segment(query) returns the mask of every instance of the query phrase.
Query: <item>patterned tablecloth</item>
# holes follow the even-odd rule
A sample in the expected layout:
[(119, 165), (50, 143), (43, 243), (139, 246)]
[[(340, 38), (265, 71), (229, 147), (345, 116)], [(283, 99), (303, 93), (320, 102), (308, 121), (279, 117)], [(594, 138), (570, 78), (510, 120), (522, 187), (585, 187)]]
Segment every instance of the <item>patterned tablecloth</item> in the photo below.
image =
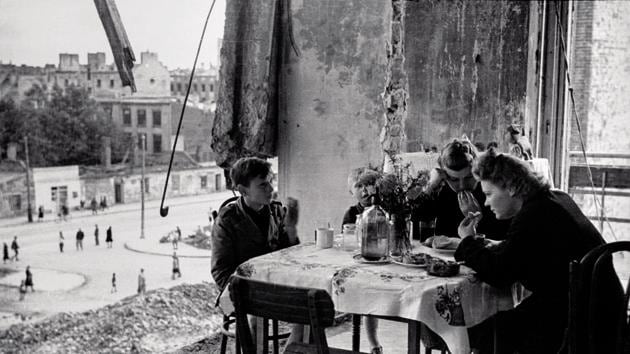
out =
[[(337, 311), (356, 314), (389, 316), (421, 321), (445, 339), (452, 353), (470, 353), (469, 342), (466, 328), (477, 324), (499, 311), (513, 308), (514, 304), (510, 289), (497, 289), (478, 280), (472, 270), (462, 265), (460, 275), (446, 278), (429, 275), (424, 268), (411, 268), (396, 264), (370, 264), (360, 263), (353, 259), (353, 254), (337, 249), (318, 249), (311, 243), (299, 245), (255, 258), (243, 263), (237, 270), (237, 274), (258, 280), (286, 285), (324, 289), (331, 295)], [(219, 304), (225, 313), (231, 312), (233, 308), (228, 295), (224, 293)], [(423, 252), (452, 261), (452, 256), (446, 256), (419, 245), (413, 252)], [(401, 332), (401, 338), (406, 338), (405, 334)]]

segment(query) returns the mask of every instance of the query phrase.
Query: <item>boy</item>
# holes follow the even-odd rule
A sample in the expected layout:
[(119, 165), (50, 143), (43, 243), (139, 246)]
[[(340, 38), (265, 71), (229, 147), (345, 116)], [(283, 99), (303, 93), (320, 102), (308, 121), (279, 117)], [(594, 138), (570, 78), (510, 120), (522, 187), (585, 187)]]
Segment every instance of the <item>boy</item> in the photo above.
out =
[[(357, 168), (352, 170), (348, 177), (348, 185), (350, 192), (357, 201), (357, 204), (350, 207), (344, 214), (342, 225), (343, 230), (343, 224), (352, 224), (356, 223), (357, 215), (361, 215), (364, 209), (372, 205), (372, 197), (376, 192), (376, 183), (380, 175), (378, 172), (365, 168)], [(378, 319), (370, 317), (365, 317), (365, 325), (367, 338), (370, 345), (372, 354), (383, 354), (383, 349), (377, 337)]]
[(271, 200), (273, 192), (271, 164), (259, 158), (250, 157), (239, 159), (233, 166), (230, 174), (232, 182), (241, 195), (238, 199), (228, 204), (221, 209), (212, 229), (212, 256), (211, 273), (216, 283), (220, 289), (224, 289), (228, 282), (229, 278), (240, 264), (252, 258), (300, 243), (295, 229), (297, 218), (285, 221), (286, 213), (281, 203)]

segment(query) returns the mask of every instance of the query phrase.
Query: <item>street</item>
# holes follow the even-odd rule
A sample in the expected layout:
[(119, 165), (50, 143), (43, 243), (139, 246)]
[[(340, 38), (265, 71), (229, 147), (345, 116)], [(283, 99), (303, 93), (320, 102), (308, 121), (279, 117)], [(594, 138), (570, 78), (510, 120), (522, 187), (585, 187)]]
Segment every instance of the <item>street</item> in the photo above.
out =
[[(171, 280), (172, 257), (136, 252), (125, 248), (125, 243), (140, 239), (140, 204), (116, 205), (102, 213), (93, 216), (89, 211), (80, 211), (70, 214), (68, 221), (54, 221), (54, 216), (47, 214), (44, 222), (20, 223), (27, 218), (0, 221), (0, 241), (10, 244), (16, 234), (20, 245), (19, 262), (10, 261), (0, 267), (0, 329), (16, 322), (16, 313), (37, 319), (60, 312), (79, 311), (101, 307), (136, 293), (138, 273), (144, 268), (147, 290), (168, 287), (183, 283), (211, 282), (209, 250), (206, 258), (185, 256), (188, 245), (179, 243), (181, 279)], [(165, 205), (170, 206), (169, 215), (163, 219), (159, 214), (160, 199), (145, 203), (145, 239), (143, 243), (149, 251), (155, 249), (169, 255), (173, 247), (169, 244), (158, 244), (159, 239), (177, 226), (181, 228), (183, 238), (193, 233), (200, 226), (207, 226), (210, 207), (216, 210), (224, 200), (232, 195), (230, 191), (204, 195), (167, 199)], [(28, 264), (32, 270), (35, 292), (28, 291), (24, 300), (19, 302), (18, 286)], [(75, 249), (75, 236), (80, 227), (85, 234), (82, 251)], [(108, 249), (105, 242), (106, 230), (111, 224), (113, 233), (113, 247)], [(110, 293), (112, 273), (116, 273), (118, 292)], [(65, 240), (64, 254), (59, 252), (59, 234), (62, 230)], [(99, 226), (100, 246), (95, 246), (94, 231), (95, 223)], [(200, 250), (190, 249), (190, 253), (200, 254)], [(18, 271), (1, 278), (9, 270)]]

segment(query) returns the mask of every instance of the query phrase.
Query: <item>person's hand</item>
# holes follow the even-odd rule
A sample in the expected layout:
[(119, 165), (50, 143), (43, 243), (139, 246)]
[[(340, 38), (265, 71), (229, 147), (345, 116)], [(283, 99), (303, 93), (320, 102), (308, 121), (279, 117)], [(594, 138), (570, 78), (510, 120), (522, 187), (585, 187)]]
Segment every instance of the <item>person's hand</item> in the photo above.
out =
[(287, 197), (286, 203), (287, 213), (286, 211), (284, 222), (286, 226), (296, 226), (298, 222), (299, 212), (299, 205), (298, 200), (291, 197)]
[(474, 236), (476, 233), (476, 227), (481, 219), (482, 214), (479, 212), (474, 213), (470, 211), (465, 218), (461, 221), (458, 227), (458, 235), (463, 239), (467, 237)]
[(290, 244), (296, 244), (298, 239), (297, 232), (297, 225), (299, 214), (299, 205), (298, 200), (287, 196), (286, 204), (286, 208), (287, 208), (284, 220), (285, 232), (286, 230), (289, 240)]
[(465, 190), (457, 193), (459, 207), (463, 215), (467, 215), (470, 213), (474, 213), (481, 212), (481, 208), (478, 202), (474, 196), (470, 191)]

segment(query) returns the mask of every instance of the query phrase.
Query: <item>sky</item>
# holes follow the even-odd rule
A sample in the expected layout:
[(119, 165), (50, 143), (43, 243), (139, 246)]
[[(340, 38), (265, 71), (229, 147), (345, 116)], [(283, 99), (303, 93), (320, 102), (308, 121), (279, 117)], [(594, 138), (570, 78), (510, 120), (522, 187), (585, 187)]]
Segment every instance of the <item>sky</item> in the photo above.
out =
[[(59, 53), (70, 53), (79, 54), (80, 64), (87, 64), (87, 52), (106, 52), (107, 63), (113, 63), (113, 58), (109, 44), (93, 0), (0, 0), (0, 62), (5, 63), (22, 64), (40, 66), (48, 63), (57, 65), (59, 61)], [(158, 53), (158, 59), (170, 69), (192, 67), (205, 19), (213, 0), (119, 0), (115, 1), (136, 58), (136, 62), (140, 62), (140, 53), (147, 50)], [(225, 0), (216, 0), (208, 25), (198, 61), (198, 68), (200, 63), (218, 65), (218, 41), (222, 37), (225, 12)]]

